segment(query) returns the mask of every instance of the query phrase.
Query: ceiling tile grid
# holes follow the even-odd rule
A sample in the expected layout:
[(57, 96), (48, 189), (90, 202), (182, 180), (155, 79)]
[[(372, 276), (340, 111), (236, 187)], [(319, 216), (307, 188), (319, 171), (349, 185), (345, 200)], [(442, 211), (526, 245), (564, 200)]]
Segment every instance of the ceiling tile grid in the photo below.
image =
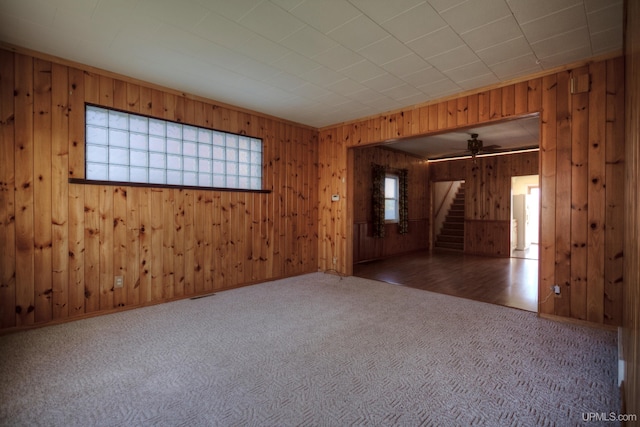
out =
[(472, 90), (622, 49), (622, 0), (160, 0), (1, 0), (0, 5), (0, 41), (57, 56), (165, 86), (316, 127), (322, 127), (425, 102), (462, 91)]

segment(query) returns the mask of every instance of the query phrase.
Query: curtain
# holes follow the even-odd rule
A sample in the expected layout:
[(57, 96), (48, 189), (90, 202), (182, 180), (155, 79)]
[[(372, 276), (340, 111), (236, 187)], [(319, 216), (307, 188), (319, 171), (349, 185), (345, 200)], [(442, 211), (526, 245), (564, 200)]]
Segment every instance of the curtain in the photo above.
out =
[(408, 223), (408, 169), (401, 169), (398, 174), (399, 180), (399, 195), (398, 193), (399, 198), (398, 202), (399, 216), (398, 228), (399, 234), (407, 234), (409, 230)]
[(385, 236), (385, 195), (384, 191), (385, 185), (385, 178), (386, 174), (384, 166), (372, 164), (373, 183), (372, 196), (372, 207), (373, 211), (372, 214), (373, 226), (372, 233), (373, 237), (382, 238)]

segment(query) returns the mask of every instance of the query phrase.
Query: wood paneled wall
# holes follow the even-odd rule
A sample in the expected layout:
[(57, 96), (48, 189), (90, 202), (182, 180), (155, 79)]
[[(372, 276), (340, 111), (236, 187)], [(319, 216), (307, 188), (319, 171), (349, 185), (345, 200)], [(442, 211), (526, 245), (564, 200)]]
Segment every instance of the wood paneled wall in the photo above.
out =
[[(417, 157), (383, 147), (368, 147), (354, 150), (354, 186), (353, 193), (354, 217), (353, 234), (354, 262), (375, 259), (412, 251), (429, 248), (429, 186), (427, 162)], [(401, 169), (408, 169), (408, 195), (409, 233), (401, 235), (397, 232), (397, 224), (385, 224), (385, 238), (372, 238), (372, 167), (372, 163), (383, 165), (390, 171)]]
[[(626, 1), (626, 33), (625, 37), (626, 55), (626, 148), (625, 152), (626, 174), (625, 189), (626, 205), (624, 220), (626, 225), (624, 251), (625, 257), (623, 298), (624, 302), (624, 315), (622, 339), (623, 355), (626, 367), (623, 387), (626, 404), (625, 413), (640, 415), (640, 1)], [(627, 425), (636, 427), (640, 422), (636, 421)]]
[[(622, 313), (624, 147), (624, 59), (620, 57), (606, 60), (457, 98), (322, 129), (319, 138), (319, 269), (326, 270), (333, 268), (348, 274), (353, 270), (348, 253), (352, 237), (351, 220), (346, 201), (331, 203), (325, 194), (337, 193), (346, 194), (347, 184), (348, 147), (363, 146), (399, 138), (457, 129), (534, 113), (541, 114), (541, 140), (540, 163), (541, 187), (540, 297), (539, 313), (583, 320), (599, 324), (620, 325)], [(590, 75), (590, 91), (571, 95), (569, 79), (585, 73)], [(561, 285), (561, 296), (546, 299), (554, 283)], [(332, 257), (338, 261), (332, 266)]]
[[(86, 70), (0, 49), (0, 270), (0, 329), (17, 328), (166, 301), (317, 270), (317, 131), (145, 85), (92, 70)], [(238, 192), (69, 184), (69, 178), (84, 178), (84, 102), (185, 123), (263, 138), (263, 187), (271, 193)], [(124, 287), (113, 289), (115, 275), (124, 275)]]
[(539, 173), (539, 152), (529, 152), (491, 157), (478, 157), (474, 163), (472, 159), (464, 159), (441, 162), (434, 162), (429, 164), (430, 180), (435, 181), (465, 180), (465, 253), (480, 255), (497, 256), (506, 257), (510, 256), (511, 210), (511, 176), (535, 175)]

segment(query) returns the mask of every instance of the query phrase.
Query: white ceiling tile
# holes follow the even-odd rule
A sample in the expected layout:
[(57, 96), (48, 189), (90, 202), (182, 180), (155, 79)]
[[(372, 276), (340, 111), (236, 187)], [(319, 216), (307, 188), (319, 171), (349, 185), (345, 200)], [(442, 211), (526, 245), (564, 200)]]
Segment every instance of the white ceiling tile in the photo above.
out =
[(591, 35), (591, 43), (594, 55), (606, 53), (618, 50), (621, 50), (621, 46), (623, 45), (623, 39), (622, 32), (618, 29), (613, 29), (604, 31)]
[(295, 52), (292, 52), (275, 62), (271, 63), (271, 65), (283, 71), (298, 75), (308, 72), (320, 67), (318, 63), (306, 57)]
[(390, 36), (386, 38), (378, 41), (359, 50), (358, 53), (372, 62), (379, 65), (386, 63), (410, 54), (411, 50), (395, 38)]
[(388, 111), (400, 108), (403, 106), (397, 101), (385, 96), (381, 98), (376, 99), (366, 104), (369, 106), (375, 107), (378, 111)]
[(364, 60), (362, 56), (350, 49), (348, 49), (341, 45), (336, 45), (336, 46), (313, 57), (314, 60), (327, 67), (336, 71), (355, 64)]
[(446, 27), (447, 23), (438, 15), (428, 3), (423, 3), (383, 23), (382, 26), (388, 31), (401, 41), (406, 43)]
[(578, 5), (535, 20), (522, 25), (523, 31), (528, 40), (532, 44), (542, 40), (545, 40), (558, 34), (573, 31), (577, 29), (587, 27), (587, 22), (582, 5)]
[(402, 79), (413, 86), (418, 87), (431, 83), (447, 79), (445, 75), (437, 69), (433, 67), (421, 70), (416, 71), (408, 75), (402, 77)]
[(273, 85), (281, 89), (289, 91), (304, 85), (308, 83), (307, 81), (295, 75), (283, 71), (263, 81), (267, 84)]
[(246, 44), (256, 36), (253, 32), (237, 23), (219, 15), (213, 14), (209, 14), (197, 25), (192, 28), (191, 32), (221, 45), (229, 47), (241, 46)]
[(522, 35), (520, 37), (497, 44), (481, 50), (477, 50), (476, 53), (478, 56), (485, 64), (490, 65), (498, 63), (529, 54), (534, 54), (530, 46)]
[(413, 93), (406, 97), (397, 100), (404, 106), (408, 106), (425, 103), (429, 100), (428, 96), (421, 91), (414, 89)]
[(345, 95), (354, 100), (359, 102), (368, 104), (378, 99), (387, 98), (379, 92), (374, 90), (367, 87), (365, 87), (362, 89)]
[(434, 57), (428, 58), (428, 60), (433, 66), (446, 73), (446, 71), (472, 63), (480, 59), (468, 46), (464, 45), (457, 48)]
[[(198, 24), (204, 17), (210, 13), (210, 9), (203, 6), (194, 0), (188, 0), (177, 2), (170, 0), (139, 0), (137, 4), (136, 8), (141, 14), (150, 16), (154, 18), (173, 25), (184, 28), (190, 28)], [(98, 10), (96, 13), (100, 13)]]
[(236, 0), (232, 1), (220, 0), (195, 0), (200, 4), (214, 12), (231, 20), (236, 21), (240, 19), (265, 0)]
[(337, 43), (317, 30), (313, 28), (306, 26), (282, 40), (281, 44), (299, 53), (308, 57), (313, 57), (334, 47), (337, 46)]
[(366, 86), (381, 92), (399, 86), (406, 84), (404, 81), (388, 73), (386, 73), (361, 83)]
[(506, 61), (489, 66), (490, 68), (496, 76), (502, 80), (510, 79), (539, 72), (543, 70), (542, 65), (538, 61), (534, 54), (530, 53), (531, 54), (524, 55), (520, 57), (513, 57)]
[(258, 81), (264, 81), (277, 75), (282, 71), (268, 65), (251, 59), (247, 59), (247, 61), (239, 66), (231, 69), (245, 76), (249, 77)]
[(612, 29), (618, 29), (622, 28), (623, 18), (623, 9), (621, 5), (615, 5), (610, 7), (599, 9), (598, 11), (587, 14), (587, 18), (590, 32), (592, 34)]
[(3, 0), (0, 4), (0, 16), (4, 15), (8, 17), (17, 18), (36, 24), (43, 27), (47, 27), (51, 25), (56, 15), (57, 5), (53, 2), (46, 0), (33, 0), (29, 1), (19, 0)]
[(462, 91), (462, 88), (455, 83), (448, 79), (430, 83), (418, 87), (421, 91), (432, 98), (436, 98), (450, 94), (455, 93)]
[(365, 59), (362, 61), (340, 70), (341, 74), (342, 74), (358, 82), (362, 82), (376, 77), (385, 74), (385, 70)]
[(536, 56), (540, 59), (581, 48), (585, 47), (590, 49), (590, 40), (587, 28), (583, 27), (573, 31), (565, 33), (531, 44), (533, 50)]
[(581, 46), (571, 50), (566, 50), (550, 56), (546, 57), (540, 58), (541, 63), (545, 69), (548, 69), (568, 64), (587, 58), (591, 55), (591, 50), (589, 46)]
[(394, 75), (401, 78), (418, 70), (422, 70), (427, 68), (431, 68), (431, 65), (415, 53), (410, 53), (408, 54), (381, 65), (382, 68)]
[(449, 27), (445, 27), (437, 31), (419, 38), (408, 43), (406, 45), (423, 58), (427, 59), (437, 55), (454, 49), (464, 45), (464, 41)]
[(314, 99), (321, 96), (325, 96), (332, 93), (326, 89), (312, 83), (308, 83), (304, 85), (296, 88), (291, 91), (291, 92), (298, 96), (305, 97), (305, 98)]
[(300, 74), (300, 77), (310, 82), (320, 86), (325, 87), (344, 79), (343, 75), (328, 68), (323, 66), (321, 66), (309, 72)]
[(294, 15), (307, 24), (324, 33), (327, 33), (336, 28), (359, 16), (361, 12), (349, 3), (343, 0), (325, 0), (321, 1), (315, 0), (307, 0), (289, 11)]
[(356, 51), (379, 40), (386, 38), (389, 34), (369, 18), (361, 14), (360, 16), (328, 33), (329, 36), (346, 47)]
[(268, 1), (264, 1), (258, 5), (239, 20), (239, 23), (257, 33), (273, 41), (280, 41), (304, 27), (302, 22), (287, 12), (276, 5)]
[(473, 79), (474, 77), (493, 73), (491, 71), (482, 61), (479, 60), (451, 70), (446, 71), (446, 76), (453, 81), (458, 84), (463, 81), (467, 81)]
[(275, 4), (287, 11), (290, 11), (305, 1), (306, 0), (268, 0)]
[(607, 8), (619, 8), (621, 11), (623, 8), (623, 0), (584, 0), (585, 9), (588, 14)]
[(337, 82), (325, 87), (332, 92), (343, 94), (347, 96), (352, 93), (358, 92), (364, 89), (368, 89), (367, 87), (349, 78), (344, 78)]
[(457, 83), (462, 89), (467, 90), (471, 90), (476, 88), (480, 88), (498, 83), (500, 82), (496, 75), (491, 72), (483, 75), (478, 75), (474, 76), (467, 80), (459, 81)]
[(533, 1), (529, 0), (507, 0), (508, 5), (519, 23), (523, 24), (540, 18), (574, 6), (583, 4), (583, 0), (537, 0)]
[[(341, 108), (348, 104), (354, 105), (356, 102), (338, 93), (333, 92), (329, 92), (328, 94), (316, 97), (315, 101), (319, 102), (327, 106), (331, 106), (335, 108)], [(358, 107), (362, 107), (359, 104)]]
[(397, 86), (390, 89), (381, 91), (385, 95), (399, 102), (402, 99), (416, 94), (416, 92), (420, 92), (422, 96), (423, 95), (420, 91), (413, 87), (407, 84), (402, 84), (404, 85)]
[(237, 44), (233, 46), (234, 50), (242, 54), (255, 60), (269, 64), (272, 64), (277, 62), (287, 55), (291, 53), (290, 49), (265, 38), (260, 35), (255, 35), (245, 43)]
[(524, 36), (514, 17), (510, 15), (491, 23), (462, 34), (461, 36), (468, 46), (475, 50), (485, 49), (491, 46), (502, 43), (506, 40), (509, 40)]
[(442, 16), (449, 25), (459, 34), (463, 34), (474, 29), (503, 18), (512, 16), (511, 12), (505, 0), (486, 0), (481, 2), (477, 1), (468, 1), (455, 6), (442, 12)]
[(441, 13), (466, 1), (468, 0), (428, 0), (428, 4), (429, 2), (433, 8), (439, 13)]
[(366, 15), (377, 22), (384, 22), (411, 9), (420, 4), (424, 3), (424, 0), (395, 0), (391, 1), (387, 0), (349, 0), (351, 3)]

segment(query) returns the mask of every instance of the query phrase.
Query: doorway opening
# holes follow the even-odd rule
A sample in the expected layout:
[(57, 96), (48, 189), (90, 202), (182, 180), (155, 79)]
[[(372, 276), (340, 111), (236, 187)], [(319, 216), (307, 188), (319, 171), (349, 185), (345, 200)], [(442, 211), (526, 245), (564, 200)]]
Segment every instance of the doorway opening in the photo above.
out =
[(540, 198), (539, 175), (529, 175), (525, 176), (512, 176), (511, 195), (511, 258), (539, 259), (539, 220)]

